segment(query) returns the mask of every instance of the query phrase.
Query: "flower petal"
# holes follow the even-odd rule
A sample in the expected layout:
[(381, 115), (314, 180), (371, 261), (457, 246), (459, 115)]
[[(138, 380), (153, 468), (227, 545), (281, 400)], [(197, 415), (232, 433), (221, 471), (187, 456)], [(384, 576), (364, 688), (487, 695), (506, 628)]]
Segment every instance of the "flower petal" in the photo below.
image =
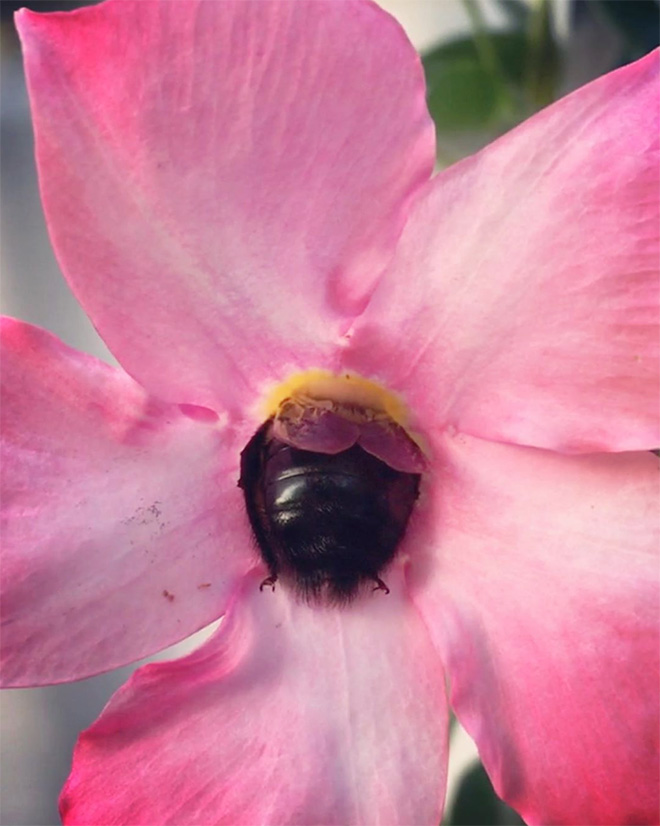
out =
[(4, 685), (33, 685), (77, 679), (136, 660), (185, 637), (220, 616), (239, 577), (254, 564), (249, 529), (237, 486), (239, 449), (211, 411), (178, 407), (153, 400), (123, 372), (66, 347), (48, 332), (5, 317), (1, 325), (2, 361), (2, 679)]
[(65, 824), (258, 824), (438, 824), (441, 814), (447, 755), (447, 717), (443, 674), (424, 627), (400, 586), (401, 574), (390, 576), (391, 594), (374, 593), (344, 609), (311, 607), (293, 602), (282, 587), (260, 593), (257, 578), (253, 578), (235, 609), (231, 609), (216, 635), (184, 660), (142, 667), (114, 697), (94, 725), (82, 734), (74, 755), (73, 771), (60, 800)]
[(658, 784), (658, 696), (660, 691), (658, 485), (658, 461), (651, 453), (571, 457), (458, 436), (445, 442), (443, 469), (434, 497), (432, 518), (438, 529), (427, 553), (440, 553), (440, 560), (424, 569), (412, 592), (448, 668), (453, 710), (476, 742), (497, 792), (531, 824), (656, 824), (659, 815)]
[(433, 126), (426, 109), (423, 76), (418, 58), (397, 23), (373, 3), (265, 2), (124, 2), (109, 2), (67, 14), (19, 14), (34, 121), (42, 196), (56, 253), (69, 282), (115, 356), (133, 376), (158, 397), (240, 412), (254, 402), (254, 390), (299, 366), (328, 366), (339, 335), (368, 299), (400, 233), (410, 195), (432, 172), (434, 156)]
[(424, 426), (446, 422), (479, 437), (572, 452), (620, 451), (656, 448), (660, 443), (658, 394), (660, 215), (658, 51), (637, 62), (601, 78), (543, 111), (476, 156), (462, 162), (435, 179), (413, 210), (395, 261), (354, 330), (344, 366), (379, 379), (405, 395)]

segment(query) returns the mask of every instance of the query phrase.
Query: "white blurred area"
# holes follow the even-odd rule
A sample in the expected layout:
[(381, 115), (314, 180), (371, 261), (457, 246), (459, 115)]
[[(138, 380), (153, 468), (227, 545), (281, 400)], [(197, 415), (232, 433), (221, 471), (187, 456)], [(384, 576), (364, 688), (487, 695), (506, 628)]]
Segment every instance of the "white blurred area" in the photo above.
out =
[[(1, 246), (0, 251), (2, 312), (50, 329), (72, 346), (112, 361), (111, 357), (67, 287), (59, 271), (48, 240), (38, 194), (28, 105), (18, 46), (12, 32), (2, 31), (1, 69), (0, 164), (2, 209), (0, 215)], [(0, 822), (5, 826), (44, 826), (58, 823), (57, 796), (68, 773), (72, 749), (79, 731), (92, 723), (111, 694), (126, 678), (132, 667), (73, 684), (41, 689), (7, 691), (1, 696), (0, 763), (2, 770)], [(382, 0), (382, 5), (399, 19), (418, 49), (428, 48), (441, 40), (466, 32), (470, 26), (461, 0)], [(455, 734), (450, 773), (451, 785), (477, 752), (460, 728)], [(494, 2), (483, 4), (487, 20), (496, 26), (504, 23)], [(159, 658), (190, 649), (196, 642), (191, 639), (164, 653)]]

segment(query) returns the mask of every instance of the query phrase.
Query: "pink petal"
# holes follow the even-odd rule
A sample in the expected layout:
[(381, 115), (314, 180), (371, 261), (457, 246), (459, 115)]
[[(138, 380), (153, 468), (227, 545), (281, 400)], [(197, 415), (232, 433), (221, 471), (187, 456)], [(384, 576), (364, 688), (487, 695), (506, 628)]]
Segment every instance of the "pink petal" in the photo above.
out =
[(437, 527), (435, 540), (425, 551), (440, 558), (422, 569), (412, 592), (448, 668), (452, 703), (457, 716), (475, 740), (498, 793), (531, 824), (656, 824), (660, 814), (658, 795), (660, 544), (658, 533), (658, 461), (652, 454), (570, 457), (456, 436), (443, 445), (443, 472), (433, 496), (431, 519)]
[(401, 589), (400, 569), (388, 579), (392, 593), (374, 593), (346, 608), (318, 609), (293, 602), (283, 588), (259, 592), (257, 577), (248, 582), (243, 598), (208, 642), (184, 660), (142, 667), (112, 699), (97, 722), (81, 736), (75, 752), (72, 774), (60, 799), (65, 824), (248, 824), (431, 824), (440, 822), (446, 769), (447, 735), (443, 673), (421, 621)]
[(68, 14), (19, 14), (35, 128), (40, 181), (49, 227), (60, 264), (77, 295), (114, 354), (132, 375), (158, 397), (241, 412), (254, 401), (254, 391), (296, 367), (331, 366), (339, 336), (367, 301), (402, 229), (410, 196), (431, 173), (434, 159), (433, 127), (425, 107), (423, 76), (418, 58), (399, 26), (374, 4), (363, 2), (152, 2), (109, 2)]
[(658, 51), (600, 79), (543, 111), (476, 156), (438, 176), (417, 204), (402, 238), (397, 258), (353, 332), (344, 366), (381, 380), (405, 395), (424, 426), (449, 422), (461, 430), (484, 438), (550, 448), (565, 452), (622, 451), (657, 447), (660, 442), (658, 394), (660, 215)]
[(152, 399), (124, 373), (68, 348), (47, 332), (11, 319), (2, 319), (2, 361), (2, 679), (4, 685), (33, 685), (77, 679), (131, 662), (179, 640), (220, 616), (239, 577), (253, 564), (249, 529), (237, 484), (239, 450), (230, 431), (209, 410), (173, 406)]

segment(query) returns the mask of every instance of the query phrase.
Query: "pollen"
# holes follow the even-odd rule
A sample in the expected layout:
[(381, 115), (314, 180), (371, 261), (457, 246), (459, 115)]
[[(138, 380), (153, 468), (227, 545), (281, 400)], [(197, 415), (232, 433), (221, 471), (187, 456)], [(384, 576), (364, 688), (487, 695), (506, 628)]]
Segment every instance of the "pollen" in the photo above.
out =
[(423, 437), (410, 429), (411, 416), (405, 402), (396, 394), (374, 381), (353, 373), (334, 374), (324, 369), (314, 368), (291, 375), (272, 389), (266, 396), (261, 411), (263, 420), (282, 415), (283, 411), (295, 407), (313, 407), (328, 403), (343, 416), (350, 419), (362, 420), (366, 417), (372, 419), (386, 419), (400, 426), (423, 453), (427, 453)]

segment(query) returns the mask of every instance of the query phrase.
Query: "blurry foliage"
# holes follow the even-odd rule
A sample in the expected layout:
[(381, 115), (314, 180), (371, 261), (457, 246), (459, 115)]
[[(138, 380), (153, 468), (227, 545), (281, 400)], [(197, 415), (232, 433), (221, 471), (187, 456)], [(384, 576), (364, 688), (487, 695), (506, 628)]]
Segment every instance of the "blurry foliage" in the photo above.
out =
[(620, 64), (625, 64), (642, 56), (658, 46), (660, 39), (660, 5), (657, 0), (591, 0), (591, 2), (579, 2), (576, 6), (576, 15), (602, 15), (622, 36), (623, 46), (619, 61)]
[(508, 115), (509, 95), (522, 94), (522, 86), (525, 74), (526, 40), (518, 32), (503, 32), (490, 35), (489, 39), (501, 66), (505, 80), (510, 86), (510, 91), (504, 95), (496, 79), (481, 60), (475, 41), (471, 38), (460, 38), (439, 46), (425, 56), (423, 62), (427, 80), (428, 102), (438, 129), (442, 131), (495, 127)]
[(487, 824), (494, 826), (524, 826), (524, 822), (515, 811), (500, 800), (495, 793), (487, 774), (481, 763), (477, 762), (473, 767), (466, 772), (461, 781), (452, 807), (448, 813), (445, 822), (448, 826), (483, 826)]
[(513, 26), (522, 26), (527, 22), (530, 12), (530, 6), (520, 0), (496, 0), (497, 4), (500, 8), (507, 16)]
[(566, 91), (565, 58), (571, 48), (571, 38), (589, 26), (606, 25), (614, 30), (621, 47), (609, 70), (635, 59), (657, 46), (660, 39), (660, 3), (656, 0), (574, 0), (570, 7), (570, 34), (567, 41), (559, 43), (553, 24), (553, 0), (495, 0), (507, 21), (507, 29), (494, 31), (487, 26), (479, 0), (462, 0), (471, 22), (472, 34), (440, 44), (422, 56), (428, 89), (428, 102), (438, 135), (438, 162), (444, 166), (481, 147), (554, 100)]
[(428, 89), (428, 104), (438, 132), (439, 162), (444, 165), (485, 144), (521, 121), (556, 97), (560, 65), (559, 50), (550, 23), (550, 2), (540, 0), (531, 6), (521, 0), (497, 0), (509, 21), (509, 28), (503, 31), (489, 31), (479, 5), (475, 0), (464, 0), (464, 6), (472, 24), (472, 34), (439, 45), (422, 57)]

